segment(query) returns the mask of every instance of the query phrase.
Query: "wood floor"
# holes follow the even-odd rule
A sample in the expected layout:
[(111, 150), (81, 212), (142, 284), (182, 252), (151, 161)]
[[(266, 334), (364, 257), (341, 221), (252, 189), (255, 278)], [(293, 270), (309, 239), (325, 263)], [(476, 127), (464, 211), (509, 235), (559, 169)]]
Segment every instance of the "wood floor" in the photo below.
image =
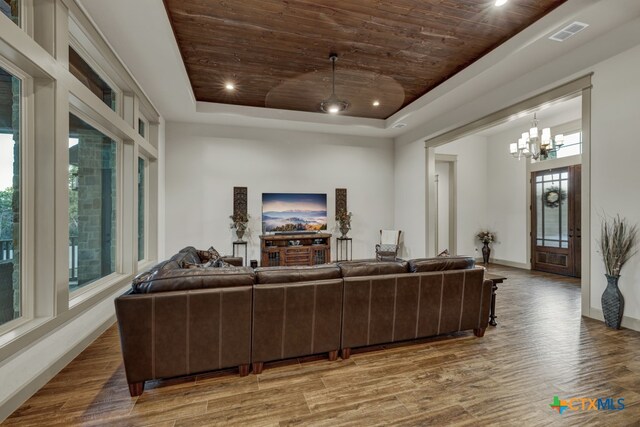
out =
[[(215, 425), (315, 425), (401, 425), (470, 425), (538, 426), (557, 425), (640, 425), (640, 333), (628, 330), (615, 331), (606, 329), (602, 323), (580, 317), (580, 288), (577, 280), (503, 267), (491, 267), (490, 271), (504, 274), (509, 278), (498, 290), (498, 327), (490, 327), (483, 338), (475, 338), (472, 333), (355, 354), (347, 361), (316, 360), (266, 366), (262, 374), (241, 378), (231, 371), (177, 380), (148, 383), (144, 394), (137, 398), (129, 398), (120, 352), (117, 329), (112, 327), (42, 389), (5, 421), (5, 425), (145, 425), (168, 426)], [(626, 409), (619, 411), (567, 411), (560, 415), (549, 407), (555, 394), (561, 399), (577, 397), (599, 398), (604, 397), (624, 398)]]

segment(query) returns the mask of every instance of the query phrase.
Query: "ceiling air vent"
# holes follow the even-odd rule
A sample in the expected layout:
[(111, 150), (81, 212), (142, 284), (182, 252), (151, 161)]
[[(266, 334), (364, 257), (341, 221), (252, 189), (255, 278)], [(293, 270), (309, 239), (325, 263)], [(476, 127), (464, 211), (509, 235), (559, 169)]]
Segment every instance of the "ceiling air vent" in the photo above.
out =
[(550, 35), (549, 39), (556, 41), (562, 42), (589, 26), (587, 24), (576, 21), (572, 23), (561, 29), (551, 36)]

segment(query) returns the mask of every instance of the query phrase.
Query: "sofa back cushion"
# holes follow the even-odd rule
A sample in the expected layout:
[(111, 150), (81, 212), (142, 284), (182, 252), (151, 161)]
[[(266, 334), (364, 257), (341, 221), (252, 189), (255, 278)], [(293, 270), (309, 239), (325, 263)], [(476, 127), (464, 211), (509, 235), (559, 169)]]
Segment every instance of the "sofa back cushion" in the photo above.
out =
[(172, 256), (170, 259), (178, 263), (181, 268), (187, 268), (187, 264), (199, 264), (202, 262), (195, 250), (189, 251), (180, 252)]
[(421, 272), (441, 271), (454, 270), (471, 269), (475, 267), (475, 261), (473, 257), (463, 256), (442, 256), (442, 257), (414, 259), (409, 261), (409, 268), (412, 273)]
[(180, 265), (176, 261), (170, 260), (166, 260), (161, 262), (150, 268), (150, 269), (140, 273), (133, 279), (132, 283), (135, 284), (144, 282), (149, 280), (150, 277), (156, 272), (162, 270), (166, 270), (179, 269)]
[(305, 282), (323, 280), (337, 279), (342, 277), (340, 268), (336, 265), (328, 264), (323, 265), (290, 267), (261, 267), (254, 270), (256, 277), (256, 284), (275, 284), (284, 283)]
[(343, 277), (348, 277), (371, 276), (407, 273), (408, 271), (408, 263), (405, 261), (365, 261), (363, 262), (347, 262), (338, 264), (341, 270)]
[(254, 275), (252, 269), (248, 267), (231, 267), (227, 268), (205, 268), (156, 270), (142, 280), (134, 281), (132, 284), (133, 293), (143, 294), (174, 291), (217, 288), (243, 286), (251, 286), (254, 282)]

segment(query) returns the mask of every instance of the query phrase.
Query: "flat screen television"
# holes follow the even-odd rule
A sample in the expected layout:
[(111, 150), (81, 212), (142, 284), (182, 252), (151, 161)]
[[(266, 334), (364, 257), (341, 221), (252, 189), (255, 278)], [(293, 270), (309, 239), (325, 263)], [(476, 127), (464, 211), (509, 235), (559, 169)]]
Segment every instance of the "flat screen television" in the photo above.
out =
[(277, 232), (315, 232), (327, 229), (327, 194), (293, 193), (263, 193), (262, 198), (262, 229), (263, 233)]

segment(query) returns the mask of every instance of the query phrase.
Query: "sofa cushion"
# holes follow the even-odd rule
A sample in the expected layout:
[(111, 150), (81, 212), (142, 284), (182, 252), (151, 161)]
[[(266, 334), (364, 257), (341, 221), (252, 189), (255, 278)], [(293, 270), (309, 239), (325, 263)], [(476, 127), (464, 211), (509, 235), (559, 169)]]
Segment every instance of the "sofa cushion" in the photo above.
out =
[(179, 269), (180, 265), (176, 261), (170, 260), (166, 260), (157, 264), (148, 270), (138, 274), (133, 280), (132, 283), (140, 283), (148, 280), (151, 275), (155, 272), (160, 270), (164, 270)]
[(343, 277), (373, 276), (380, 275), (408, 273), (408, 265), (406, 261), (353, 261), (338, 264), (341, 270)]
[(195, 251), (190, 251), (180, 252), (172, 256), (170, 259), (178, 263), (181, 268), (186, 268), (187, 264), (199, 264), (202, 262)]
[(237, 266), (239, 267), (243, 266), (243, 257), (223, 256), (219, 259), (233, 266)]
[(250, 267), (232, 267), (230, 268), (205, 268), (183, 269), (158, 270), (153, 273), (143, 281), (132, 284), (133, 293), (139, 294), (201, 289), (243, 286), (251, 286), (254, 282), (254, 274)]
[(463, 256), (451, 256), (447, 257), (440, 257), (430, 258), (414, 259), (409, 261), (409, 268), (411, 272), (420, 272), (443, 271), (449, 270), (470, 269), (474, 268), (475, 264), (475, 261), (473, 257)]
[(297, 282), (303, 282), (341, 278), (341, 269), (336, 265), (328, 264), (323, 265), (291, 267), (262, 267), (254, 269), (256, 276), (256, 284), (262, 284), (290, 283)]

